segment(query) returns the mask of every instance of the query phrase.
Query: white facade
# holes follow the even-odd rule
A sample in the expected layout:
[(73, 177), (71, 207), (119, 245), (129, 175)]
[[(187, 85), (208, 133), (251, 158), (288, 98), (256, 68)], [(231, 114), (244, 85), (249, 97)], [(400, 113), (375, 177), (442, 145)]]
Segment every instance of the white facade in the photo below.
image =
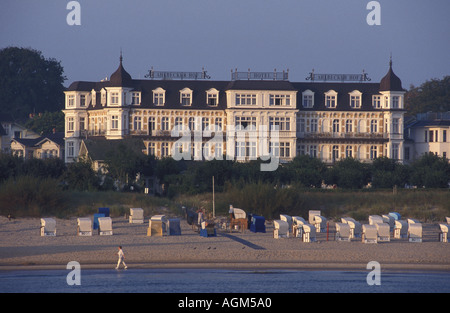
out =
[[(66, 106), (64, 111), (66, 123), (66, 162), (71, 162), (78, 157), (82, 140), (91, 137), (102, 137), (106, 140), (135, 137), (143, 140), (147, 153), (158, 157), (173, 156), (174, 150), (194, 160), (226, 157), (234, 160), (245, 161), (263, 157), (268, 153), (278, 156), (281, 161), (288, 161), (300, 154), (307, 154), (329, 163), (348, 157), (352, 157), (362, 161), (370, 161), (377, 157), (386, 156), (403, 162), (404, 154), (404, 91), (398, 78), (393, 74), (391, 65), (387, 75), (378, 83), (338, 83), (316, 82), (292, 83), (286, 80), (279, 81), (247, 80), (215, 81), (169, 80), (132, 80), (121, 64), (110, 80), (99, 82), (74, 82), (66, 92)], [(190, 132), (184, 141), (171, 133), (178, 124)], [(241, 128), (246, 132), (235, 132)]]

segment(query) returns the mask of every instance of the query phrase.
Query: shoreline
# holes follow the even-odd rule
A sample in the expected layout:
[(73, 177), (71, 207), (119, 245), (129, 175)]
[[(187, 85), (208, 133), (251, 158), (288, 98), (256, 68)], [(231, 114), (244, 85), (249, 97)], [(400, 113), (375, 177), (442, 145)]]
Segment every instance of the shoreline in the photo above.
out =
[(266, 233), (253, 233), (248, 230), (242, 232), (217, 229), (217, 237), (201, 237), (185, 220), (181, 220), (181, 236), (147, 237), (148, 222), (141, 224), (131, 224), (123, 217), (113, 218), (113, 236), (101, 236), (97, 234), (88, 237), (76, 236), (76, 218), (64, 219), (57, 219), (57, 235), (53, 237), (43, 237), (39, 236), (40, 218), (22, 218), (11, 221), (4, 217), (0, 217), (0, 271), (61, 269), (65, 271), (68, 262), (77, 261), (83, 269), (114, 269), (117, 263), (117, 247), (122, 244), (129, 269), (149, 269), (268, 270), (310, 270), (367, 271), (367, 262), (378, 261), (382, 271), (425, 272), (450, 272), (450, 244), (438, 242), (438, 227), (434, 224), (424, 224), (424, 235), (422, 243), (412, 243), (402, 239), (393, 239), (389, 242), (370, 244), (362, 243), (360, 239), (349, 242), (334, 241), (334, 233), (328, 242), (326, 233), (317, 233), (317, 242), (305, 243), (298, 238), (273, 238), (273, 227), (269, 222), (266, 228)]
[[(265, 264), (226, 263), (218, 262), (205, 264), (195, 263), (168, 263), (144, 264), (146, 263), (128, 264), (128, 270), (209, 270), (251, 271), (338, 271), (367, 272), (366, 264), (351, 264), (353, 265), (338, 263), (307, 264), (301, 263), (263, 263)], [(439, 272), (446, 273), (450, 272), (450, 266), (442, 266), (442, 264), (428, 264), (424, 265), (410, 264), (381, 264), (381, 272), (397, 272), (410, 273), (414, 272), (425, 273), (429, 272), (437, 273)], [(0, 273), (3, 271), (30, 271), (53, 270), (67, 270), (66, 265), (60, 264), (40, 264), (38, 265), (0, 265)], [(114, 270), (115, 264), (111, 263), (109, 264), (80, 264), (81, 270)]]

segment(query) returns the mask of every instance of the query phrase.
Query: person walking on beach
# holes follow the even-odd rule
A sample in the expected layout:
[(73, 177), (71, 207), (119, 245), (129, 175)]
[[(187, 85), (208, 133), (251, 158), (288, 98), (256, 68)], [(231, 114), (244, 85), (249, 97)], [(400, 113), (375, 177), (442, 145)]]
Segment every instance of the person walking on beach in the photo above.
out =
[(116, 268), (117, 269), (119, 269), (120, 264), (123, 263), (124, 269), (127, 269), (127, 266), (124, 260), (125, 258), (122, 248), (122, 246), (119, 246), (118, 251), (118, 262)]

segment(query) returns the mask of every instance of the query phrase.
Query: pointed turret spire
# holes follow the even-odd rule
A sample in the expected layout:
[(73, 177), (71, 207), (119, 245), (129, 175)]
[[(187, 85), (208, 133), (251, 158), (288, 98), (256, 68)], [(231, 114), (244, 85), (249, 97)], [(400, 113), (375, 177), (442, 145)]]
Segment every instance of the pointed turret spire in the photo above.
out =
[(121, 48), (119, 62), (119, 66), (117, 70), (112, 74), (110, 78), (111, 86), (118, 87), (132, 87), (132, 79), (130, 74), (125, 70), (123, 66), (123, 61), (122, 50)]
[(394, 74), (392, 67), (392, 52), (390, 56), (390, 57), (388, 73), (381, 79), (379, 91), (404, 91), (402, 87), (402, 85), (401, 81), (399, 77)]

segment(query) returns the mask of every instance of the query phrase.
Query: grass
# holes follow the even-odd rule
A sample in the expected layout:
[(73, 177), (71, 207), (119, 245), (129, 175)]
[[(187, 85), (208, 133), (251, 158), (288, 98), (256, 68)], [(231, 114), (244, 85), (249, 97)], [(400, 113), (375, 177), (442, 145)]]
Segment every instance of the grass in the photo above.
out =
[[(215, 194), (215, 216), (227, 216), (230, 204), (247, 212), (264, 216), (267, 219), (278, 219), (280, 214), (298, 215), (307, 218), (309, 210), (322, 210), (322, 215), (332, 220), (337, 220), (346, 215), (362, 221), (367, 220), (369, 215), (379, 215), (394, 211), (400, 213), (403, 218), (415, 218), (424, 222), (445, 220), (445, 216), (450, 216), (450, 189), (408, 189), (388, 190), (338, 190), (306, 189), (294, 186), (290, 188), (277, 188), (265, 183), (252, 183), (243, 185), (229, 186), (225, 191)], [(113, 192), (94, 192), (64, 191), (52, 179), (42, 180), (30, 177), (24, 177), (20, 179), (7, 181), (0, 186), (0, 215), (6, 215), (39, 217), (52, 215), (58, 217), (84, 216), (96, 213), (99, 207), (109, 207), (112, 216), (120, 216), (129, 213), (129, 208), (136, 207), (143, 208), (146, 216), (170, 212), (179, 215), (181, 206), (201, 208), (212, 214), (212, 193), (192, 195), (179, 195), (169, 199), (137, 193)]]

